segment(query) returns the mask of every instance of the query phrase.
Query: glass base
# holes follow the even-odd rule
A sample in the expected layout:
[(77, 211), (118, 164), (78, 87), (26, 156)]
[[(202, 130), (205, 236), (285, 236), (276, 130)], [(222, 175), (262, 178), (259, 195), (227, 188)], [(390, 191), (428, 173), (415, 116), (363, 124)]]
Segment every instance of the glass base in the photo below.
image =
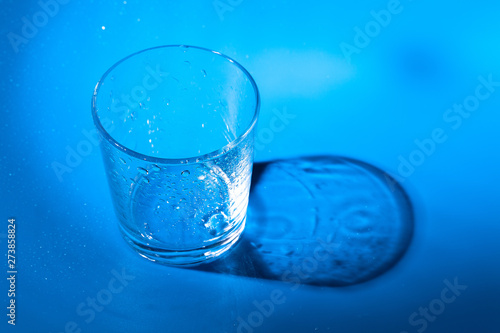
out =
[(120, 230), (125, 240), (140, 256), (157, 263), (174, 266), (180, 266), (187, 267), (210, 262), (218, 258), (232, 247), (239, 239), (245, 227), (246, 217), (245, 217), (240, 224), (233, 229), (223, 238), (217, 242), (200, 248), (187, 250), (171, 250), (157, 247), (146, 244), (134, 238), (120, 225)]

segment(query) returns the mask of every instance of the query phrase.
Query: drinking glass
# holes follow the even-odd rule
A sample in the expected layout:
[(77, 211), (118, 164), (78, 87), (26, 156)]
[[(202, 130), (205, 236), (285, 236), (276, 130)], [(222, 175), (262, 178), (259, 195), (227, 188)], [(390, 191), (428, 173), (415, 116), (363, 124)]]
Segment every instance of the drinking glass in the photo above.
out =
[(101, 139), (101, 149), (114, 206), (121, 231), (126, 241), (143, 257), (157, 262), (174, 265), (193, 265), (214, 259), (229, 249), (238, 239), (244, 229), (253, 161), (254, 129), (258, 116), (260, 102), (257, 86), (250, 74), (237, 62), (217, 52), (198, 47), (179, 45), (171, 45), (147, 49), (133, 54), (118, 62), (107, 71), (96, 85), (92, 100), (92, 116)]

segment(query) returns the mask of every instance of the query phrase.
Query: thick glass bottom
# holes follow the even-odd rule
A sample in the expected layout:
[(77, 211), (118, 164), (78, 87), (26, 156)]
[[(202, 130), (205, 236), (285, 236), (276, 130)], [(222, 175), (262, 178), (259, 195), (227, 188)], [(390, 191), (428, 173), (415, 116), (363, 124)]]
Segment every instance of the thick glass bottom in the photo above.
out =
[(231, 230), (227, 235), (216, 242), (209, 245), (194, 249), (184, 250), (175, 250), (158, 247), (144, 242), (140, 239), (134, 237), (124, 228), (120, 224), (120, 229), (124, 239), (140, 256), (157, 263), (174, 266), (194, 266), (199, 264), (211, 262), (219, 257), (233, 246), (238, 240), (245, 227), (246, 218), (244, 218), (241, 223)]

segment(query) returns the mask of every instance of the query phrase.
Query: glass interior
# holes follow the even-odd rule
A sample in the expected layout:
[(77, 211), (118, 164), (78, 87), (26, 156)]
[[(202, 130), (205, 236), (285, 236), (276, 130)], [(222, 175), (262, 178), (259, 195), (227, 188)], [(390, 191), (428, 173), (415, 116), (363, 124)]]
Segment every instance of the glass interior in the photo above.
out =
[(164, 159), (181, 159), (197, 157), (216, 152), (248, 132), (255, 123), (259, 100), (256, 85), (245, 69), (232, 60), (214, 51), (188, 46), (164, 46), (139, 52), (124, 59), (115, 65), (105, 74), (96, 87), (93, 99), (93, 113), (96, 124), (105, 138), (129, 153)]

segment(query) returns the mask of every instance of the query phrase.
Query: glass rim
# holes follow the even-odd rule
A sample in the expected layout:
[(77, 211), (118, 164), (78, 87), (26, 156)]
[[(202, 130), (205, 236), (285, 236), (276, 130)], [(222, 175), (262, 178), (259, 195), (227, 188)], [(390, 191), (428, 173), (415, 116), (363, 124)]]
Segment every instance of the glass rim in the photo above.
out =
[[(178, 44), (180, 45), (165, 45), (153, 47), (141, 50), (131, 54), (123, 58), (110, 67), (101, 77), (94, 88), (91, 104), (92, 115), (94, 124), (105, 140), (121, 151), (129, 155), (138, 159), (154, 163), (167, 164), (190, 164), (213, 159), (222, 155), (236, 146), (248, 136), (255, 126), (258, 118), (260, 107), (260, 97), (257, 85), (251, 75), (241, 64), (229, 57), (217, 51), (206, 48), (195, 46)], [(243, 72), (250, 82), (254, 91), (256, 103), (252, 118), (245, 131), (240, 135), (220, 148), (208, 153), (195, 156), (190, 156), (179, 158), (168, 158), (156, 157), (140, 153), (132, 149), (126, 147), (115, 139), (104, 127), (97, 113), (97, 99), (100, 88), (110, 73), (123, 62), (139, 54), (161, 48), (192, 48), (197, 50), (215, 54), (230, 62)]]

